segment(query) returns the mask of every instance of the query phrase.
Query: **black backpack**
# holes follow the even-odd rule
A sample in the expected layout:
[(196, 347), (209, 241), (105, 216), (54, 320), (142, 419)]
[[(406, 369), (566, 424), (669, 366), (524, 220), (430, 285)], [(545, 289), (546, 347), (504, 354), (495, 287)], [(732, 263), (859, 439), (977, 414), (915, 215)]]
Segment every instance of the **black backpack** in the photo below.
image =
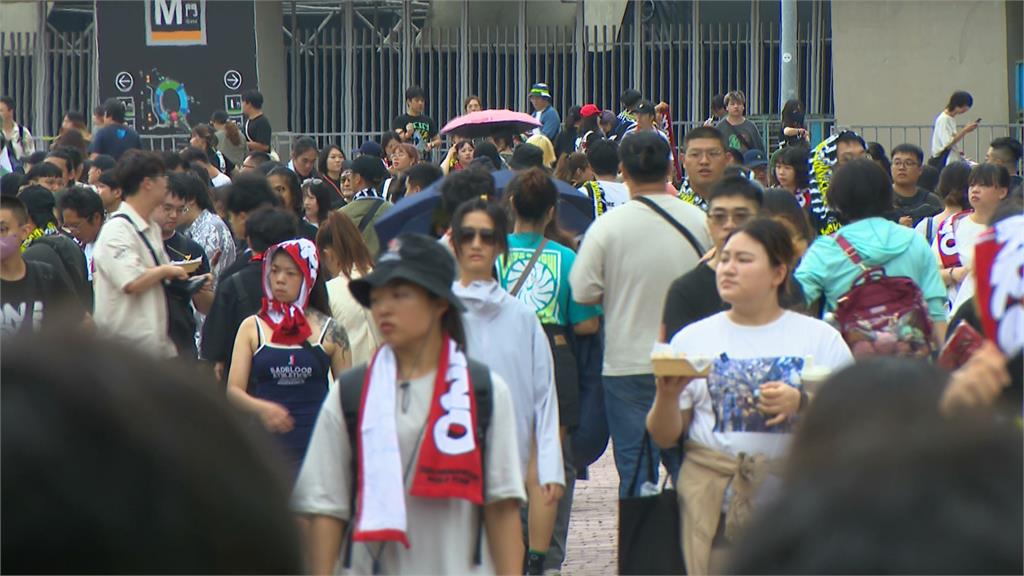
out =
[[(352, 537), (354, 532), (357, 490), (353, 487), (359, 477), (358, 436), (359, 411), (362, 405), (363, 386), (368, 368), (368, 364), (362, 364), (344, 372), (338, 377), (339, 393), (343, 419), (353, 450), (353, 455), (351, 468), (353, 483), (350, 498), (350, 509), (354, 519), (347, 524), (345, 537), (346, 549), (344, 564), (345, 569), (351, 568)], [(486, 437), (492, 414), (492, 384), (489, 367), (472, 359), (467, 359), (469, 376), (473, 387), (477, 408), (477, 420), (476, 439), (480, 447), (481, 461), (483, 472), (482, 484), (486, 492)], [(482, 564), (482, 531), (484, 514), (481, 508), (478, 520), (474, 560), (475, 565)]]

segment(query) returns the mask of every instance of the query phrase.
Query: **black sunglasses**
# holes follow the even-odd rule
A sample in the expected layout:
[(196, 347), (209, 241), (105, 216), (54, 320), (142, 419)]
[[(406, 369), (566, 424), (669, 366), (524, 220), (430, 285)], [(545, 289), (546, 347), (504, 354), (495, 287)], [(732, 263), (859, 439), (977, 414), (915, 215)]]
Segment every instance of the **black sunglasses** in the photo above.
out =
[(456, 238), (460, 244), (467, 244), (473, 242), (474, 238), (478, 236), (483, 244), (493, 246), (496, 241), (496, 235), (494, 229), (479, 229), (471, 227), (460, 227), (456, 232)]

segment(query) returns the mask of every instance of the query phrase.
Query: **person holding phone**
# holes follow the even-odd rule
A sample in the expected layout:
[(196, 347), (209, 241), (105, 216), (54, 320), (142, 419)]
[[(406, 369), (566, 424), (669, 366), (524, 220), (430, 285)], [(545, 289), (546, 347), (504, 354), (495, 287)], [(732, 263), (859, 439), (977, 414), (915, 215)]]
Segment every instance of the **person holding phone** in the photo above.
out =
[(955, 118), (968, 112), (973, 105), (973, 98), (971, 94), (965, 91), (957, 91), (952, 94), (946, 107), (935, 119), (932, 138), (930, 165), (940, 169), (951, 162), (959, 161), (965, 158), (962, 148), (958, 146), (965, 136), (978, 128), (982, 118), (977, 119), (958, 130)]

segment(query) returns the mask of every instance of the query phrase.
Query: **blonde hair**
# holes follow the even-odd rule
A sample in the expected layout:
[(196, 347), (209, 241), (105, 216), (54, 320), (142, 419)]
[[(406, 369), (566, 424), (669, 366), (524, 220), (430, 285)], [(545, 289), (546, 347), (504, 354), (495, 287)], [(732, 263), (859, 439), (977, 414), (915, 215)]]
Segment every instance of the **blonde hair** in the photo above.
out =
[(547, 137), (541, 134), (537, 134), (527, 138), (527, 143), (534, 145), (541, 149), (543, 152), (543, 160), (544, 164), (548, 169), (553, 168), (557, 159), (555, 153), (553, 145)]

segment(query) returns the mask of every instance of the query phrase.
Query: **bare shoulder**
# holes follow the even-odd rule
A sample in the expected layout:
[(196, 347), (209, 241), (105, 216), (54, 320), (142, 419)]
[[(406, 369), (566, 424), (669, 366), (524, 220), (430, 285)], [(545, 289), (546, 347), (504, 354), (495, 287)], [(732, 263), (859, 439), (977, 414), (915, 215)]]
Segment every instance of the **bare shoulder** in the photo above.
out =
[(306, 311), (307, 318), (310, 322), (315, 333), (318, 334), (326, 328), (326, 332), (324, 336), (324, 343), (330, 345), (338, 345), (345, 350), (349, 349), (349, 340), (346, 332), (344, 328), (330, 316), (324, 314), (317, 310), (311, 308)]

